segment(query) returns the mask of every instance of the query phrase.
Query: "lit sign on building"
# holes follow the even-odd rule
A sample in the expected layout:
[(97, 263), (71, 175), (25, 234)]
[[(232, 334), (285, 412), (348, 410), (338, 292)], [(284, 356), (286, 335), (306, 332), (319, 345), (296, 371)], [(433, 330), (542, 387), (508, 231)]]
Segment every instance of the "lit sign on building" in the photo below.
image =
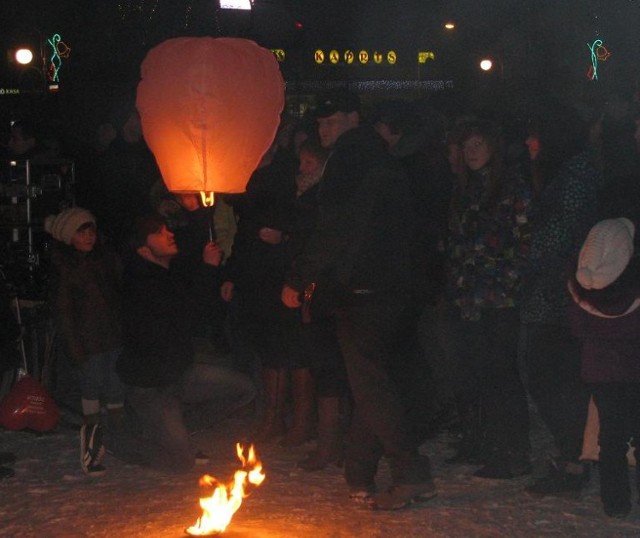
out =
[(59, 75), (63, 58), (68, 58), (71, 50), (69, 46), (61, 40), (61, 36), (56, 33), (47, 39), (48, 51), (47, 78), (50, 91), (58, 91), (60, 80)]
[(271, 51), (274, 55), (276, 58), (278, 62), (284, 62), (286, 58), (286, 54), (284, 49), (271, 49)]
[(435, 60), (435, 53), (432, 51), (419, 51), (418, 54), (418, 63), (424, 64), (425, 62), (426, 64), (428, 60)]
[[(327, 54), (321, 49), (316, 49), (314, 53), (314, 60), (316, 64), (323, 64), (327, 58), (331, 64), (338, 64), (342, 62), (349, 65), (353, 64), (356, 58), (355, 52), (351, 49), (347, 49), (341, 54), (337, 49), (331, 49)], [(391, 49), (386, 54), (376, 51), (372, 53), (372, 59), (377, 64), (381, 64), (386, 60), (387, 64), (394, 65), (397, 61), (397, 53)], [(357, 58), (361, 65), (368, 64), (370, 56), (368, 51), (363, 49), (359, 51)]]
[[(357, 52), (351, 49), (346, 49), (343, 51), (336, 49), (325, 50), (321, 49), (316, 49), (313, 54), (313, 59), (315, 63), (319, 65), (326, 64), (336, 65), (340, 64), (353, 65), (358, 63), (362, 65), (368, 64), (370, 60), (377, 65), (385, 64), (392, 65), (398, 64), (398, 53), (394, 50), (383, 51), (375, 50), (371, 53), (365, 49), (362, 49)], [(422, 64), (436, 60), (436, 54), (432, 51), (417, 51), (417, 62)], [(271, 49), (279, 62), (284, 62), (286, 58), (286, 53), (284, 49)]]
[(224, 9), (245, 10), (251, 10), (252, 6), (250, 0), (221, 0), (220, 4), (220, 8), (224, 10)]
[(605, 62), (611, 55), (611, 54), (604, 45), (602, 39), (597, 39), (590, 43), (586, 43), (590, 51), (591, 59), (591, 65), (588, 70), (587, 77), (591, 80), (598, 80), (598, 66), (600, 62)]

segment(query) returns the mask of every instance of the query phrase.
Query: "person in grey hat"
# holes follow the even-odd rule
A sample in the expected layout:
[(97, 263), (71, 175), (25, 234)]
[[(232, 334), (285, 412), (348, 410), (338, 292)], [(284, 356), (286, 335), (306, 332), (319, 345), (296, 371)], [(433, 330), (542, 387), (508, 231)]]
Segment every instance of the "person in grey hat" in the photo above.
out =
[(121, 293), (120, 284), (121, 280), (120, 261), (117, 255), (98, 240), (96, 220), (92, 213), (82, 207), (73, 207), (47, 217), (44, 224), (45, 230), (55, 239), (52, 250), (52, 270), (50, 280), (51, 301), (54, 320), (66, 356), (78, 367), (80, 381), (83, 424), (80, 434), (80, 457), (82, 470), (90, 476), (99, 476), (105, 473), (103, 462), (105, 454), (105, 426), (101, 409), (101, 397), (107, 406), (109, 426), (113, 426), (124, 408), (124, 388), (115, 371), (115, 365), (121, 349)]
[[(353, 499), (364, 501), (373, 509), (399, 509), (418, 501), (428, 500), (436, 495), (429, 459), (418, 452), (418, 435), (408, 413), (409, 405), (404, 396), (412, 392), (407, 389), (415, 363), (411, 362), (416, 355), (406, 351), (406, 345), (415, 335), (418, 316), (413, 303), (415, 238), (411, 232), (415, 227), (408, 177), (397, 162), (387, 153), (384, 142), (370, 126), (360, 125), (360, 99), (348, 89), (337, 89), (318, 95), (316, 111), (319, 137), (323, 147), (331, 150), (318, 191), (319, 215), (316, 227), (301, 253), (295, 259), (282, 291), (282, 301), (290, 308), (301, 307), (300, 294), (310, 283), (329, 282), (342, 290), (342, 301), (334, 309), (338, 338), (354, 400), (354, 408), (345, 455), (345, 477)], [(388, 489), (377, 493), (375, 479), (379, 462), (383, 454), (390, 460), (393, 485)], [(317, 285), (316, 292), (321, 294), (323, 286)]]

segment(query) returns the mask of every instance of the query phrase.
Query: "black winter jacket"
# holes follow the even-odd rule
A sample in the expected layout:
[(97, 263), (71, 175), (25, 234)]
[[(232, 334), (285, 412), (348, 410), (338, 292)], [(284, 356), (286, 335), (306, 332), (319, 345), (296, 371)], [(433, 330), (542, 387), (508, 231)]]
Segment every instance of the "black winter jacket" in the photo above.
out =
[(317, 225), (302, 253), (296, 257), (293, 267), (287, 278), (287, 285), (299, 291), (325, 273), (334, 273), (343, 284), (352, 289), (367, 289), (382, 293), (410, 291), (415, 283), (416, 244), (416, 219), (408, 176), (399, 162), (388, 154), (383, 141), (371, 128), (362, 126), (348, 131), (340, 136), (328, 161), (319, 187), (318, 198), (319, 207)]
[(123, 289), (123, 352), (117, 363), (117, 371), (124, 384), (142, 387), (157, 387), (174, 383), (192, 364), (194, 357), (192, 334), (207, 304), (212, 298), (218, 287), (218, 269), (203, 263), (195, 275), (186, 275), (182, 272), (165, 268), (135, 255), (125, 270)]

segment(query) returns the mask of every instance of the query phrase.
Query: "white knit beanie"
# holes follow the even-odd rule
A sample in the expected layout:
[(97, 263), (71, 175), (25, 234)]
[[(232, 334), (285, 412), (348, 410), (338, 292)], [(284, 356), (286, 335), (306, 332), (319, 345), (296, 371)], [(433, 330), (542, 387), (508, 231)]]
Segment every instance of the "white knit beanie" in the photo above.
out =
[(78, 207), (74, 207), (65, 210), (57, 215), (49, 215), (44, 222), (44, 229), (55, 239), (69, 245), (71, 244), (71, 240), (76, 231), (83, 225), (87, 223), (92, 223), (95, 225), (95, 218), (88, 210)]
[(592, 227), (580, 251), (576, 276), (578, 282), (584, 289), (603, 289), (612, 283), (620, 276), (627, 266), (634, 252), (634, 240), (635, 226), (628, 218), (617, 218), (604, 220)]

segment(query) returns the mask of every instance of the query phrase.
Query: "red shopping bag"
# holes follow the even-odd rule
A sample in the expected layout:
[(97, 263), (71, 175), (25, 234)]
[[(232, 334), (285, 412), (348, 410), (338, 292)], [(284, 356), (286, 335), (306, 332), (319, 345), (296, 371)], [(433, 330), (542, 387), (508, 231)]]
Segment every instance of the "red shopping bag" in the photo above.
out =
[(10, 430), (30, 429), (42, 432), (52, 430), (59, 420), (59, 411), (53, 399), (43, 387), (29, 375), (23, 375), (0, 403), (0, 425)]

